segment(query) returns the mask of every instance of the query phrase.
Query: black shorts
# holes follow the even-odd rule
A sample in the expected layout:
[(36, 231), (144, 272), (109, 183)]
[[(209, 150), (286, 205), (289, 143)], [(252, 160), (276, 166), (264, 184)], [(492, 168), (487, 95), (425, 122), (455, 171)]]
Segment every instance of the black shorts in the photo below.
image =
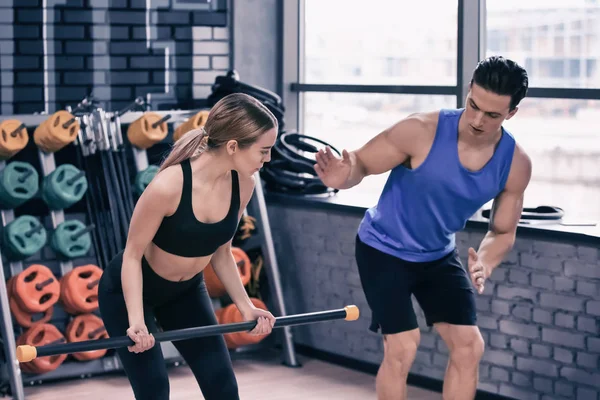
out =
[(476, 316), (475, 293), (472, 283), (455, 250), (438, 260), (427, 262), (408, 262), (380, 251), (363, 243), (357, 235), (355, 253), (360, 277), (367, 302), (372, 312), (372, 322), (369, 330), (377, 332), (381, 329), (382, 334), (392, 334), (419, 328), (410, 295), (414, 295), (424, 312), (428, 326), (441, 322), (459, 325), (476, 325)]

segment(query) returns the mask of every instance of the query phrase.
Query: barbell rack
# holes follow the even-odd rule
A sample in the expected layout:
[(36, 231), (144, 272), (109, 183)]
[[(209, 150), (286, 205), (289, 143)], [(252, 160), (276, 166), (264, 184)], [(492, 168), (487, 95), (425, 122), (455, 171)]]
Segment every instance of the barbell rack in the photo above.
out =
[[(0, 328), (5, 360), (0, 375), (0, 380), (9, 384), (11, 393), (15, 400), (25, 399), (23, 385), (74, 377), (85, 377), (123, 369), (116, 353), (92, 361), (72, 361), (68, 359), (55, 370), (39, 375), (23, 374), (16, 359), (15, 327), (19, 332), (22, 328), (14, 325), (9, 305), (5, 270), (0, 250), (0, 307), (1, 311)], [(121, 115), (96, 108), (93, 112), (78, 113), (77, 117), (84, 126), (79, 132), (76, 141), (67, 146), (78, 146), (84, 154), (97, 151), (100, 135), (106, 135), (108, 150), (114, 152), (129, 148), (132, 153), (136, 171), (140, 171), (150, 166), (146, 150), (137, 149), (126, 142), (122, 129), (143, 115), (145, 111), (130, 110)], [(269, 290), (273, 297), (275, 315), (283, 317), (287, 315), (281, 284), (278, 264), (270, 228), (266, 204), (258, 171), (256, 175), (257, 186), (244, 213), (256, 217), (257, 233), (248, 242), (248, 246), (261, 248), (264, 259), (264, 267), (268, 277)], [(281, 329), (283, 364), (295, 368), (300, 365), (296, 357), (290, 326)], [(24, 123), (30, 133), (50, 116), (46, 114), (17, 114), (13, 115), (0, 116), (1, 120), (16, 119)], [(168, 122), (171, 132), (179, 125), (198, 111), (192, 110), (159, 110), (153, 112), (161, 116), (172, 115)], [(48, 154), (36, 148), (42, 171), (42, 177), (47, 175), (56, 168), (54, 154)], [(184, 361), (171, 343), (161, 343), (166, 362), (170, 364), (178, 365)], [(65, 217), (63, 210), (50, 210), (50, 215), (54, 229)], [(14, 210), (0, 210), (3, 227), (14, 219)], [(23, 271), (23, 261), (9, 263), (9, 277)], [(74, 267), (72, 261), (60, 261), (61, 276)], [(86, 122), (90, 124), (90, 118), (96, 118), (96, 128), (91, 130), (86, 127)], [(170, 133), (162, 143), (168, 144), (173, 141)], [(6, 166), (3, 160), (0, 164), (0, 171)], [(131, 178), (127, 175), (126, 183), (131, 184)], [(56, 305), (62, 308), (59, 301)], [(94, 255), (99, 258), (99, 254)]]

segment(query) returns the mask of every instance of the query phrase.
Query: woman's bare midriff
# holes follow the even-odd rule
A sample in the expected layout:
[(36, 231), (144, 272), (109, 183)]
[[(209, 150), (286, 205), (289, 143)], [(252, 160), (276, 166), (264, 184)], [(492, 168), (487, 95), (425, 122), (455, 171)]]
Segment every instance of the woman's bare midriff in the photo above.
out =
[(213, 255), (191, 258), (178, 256), (166, 252), (159, 248), (155, 244), (151, 243), (145, 250), (144, 255), (150, 266), (155, 273), (165, 279), (170, 281), (179, 282), (188, 280), (192, 278), (204, 269), (208, 264)]

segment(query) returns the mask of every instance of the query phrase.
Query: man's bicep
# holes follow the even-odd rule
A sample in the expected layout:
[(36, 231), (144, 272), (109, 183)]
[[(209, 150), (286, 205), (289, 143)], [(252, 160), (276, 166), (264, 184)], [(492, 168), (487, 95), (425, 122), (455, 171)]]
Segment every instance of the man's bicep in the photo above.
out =
[(532, 167), (529, 157), (521, 150), (517, 148), (515, 158), (504, 190), (500, 193), (494, 201), (491, 219), (491, 226), (494, 231), (498, 233), (509, 233), (515, 231), (521, 216), (524, 202), (524, 194), (530, 180)]
[(407, 160), (411, 152), (412, 138), (416, 135), (423, 129), (422, 122), (416, 117), (412, 118), (410, 117), (399, 122), (380, 133), (355, 152), (365, 175), (377, 175), (389, 171)]
[(522, 194), (504, 191), (494, 199), (490, 221), (490, 227), (492, 231), (498, 234), (510, 233), (516, 231), (516, 229), (522, 213), (524, 195)]

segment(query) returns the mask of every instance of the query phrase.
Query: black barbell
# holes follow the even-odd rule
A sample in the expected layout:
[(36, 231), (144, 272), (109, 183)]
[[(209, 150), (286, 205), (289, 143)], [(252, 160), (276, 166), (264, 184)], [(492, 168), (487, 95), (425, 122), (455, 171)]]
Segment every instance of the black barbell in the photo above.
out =
[[(91, 340), (61, 344), (50, 344), (38, 347), (29, 345), (23, 345), (17, 346), (16, 353), (18, 362), (28, 362), (38, 357), (82, 352), (103, 349), (120, 348), (135, 345), (134, 341), (127, 336), (122, 336), (103, 339)], [(245, 331), (251, 331), (257, 324), (257, 320), (243, 322), (213, 325), (160, 332), (153, 334), (156, 342), (169, 342), (193, 338)], [(353, 321), (359, 318), (359, 308), (353, 304), (340, 309), (331, 310), (277, 317), (274, 328), (320, 322), (339, 319), (344, 319), (348, 321)]]

